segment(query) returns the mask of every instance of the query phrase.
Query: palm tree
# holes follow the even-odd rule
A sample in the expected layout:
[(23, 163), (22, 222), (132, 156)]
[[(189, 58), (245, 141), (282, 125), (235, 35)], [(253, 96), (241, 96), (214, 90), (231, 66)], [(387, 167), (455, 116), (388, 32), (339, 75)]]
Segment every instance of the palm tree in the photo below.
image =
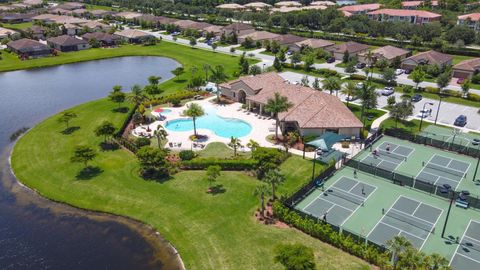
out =
[(391, 260), (393, 267), (394, 270), (396, 269), (397, 262), (400, 255), (411, 246), (411, 243), (403, 236), (395, 236), (395, 237), (391, 239), (386, 242), (386, 245), (389, 250), (391, 254)]
[(153, 134), (157, 139), (158, 147), (161, 148), (162, 148), (161, 143), (162, 140), (165, 140), (168, 135), (168, 134), (164, 128), (160, 125), (158, 125), (156, 130), (155, 130)]
[(265, 106), (265, 111), (270, 113), (275, 116), (276, 120), (276, 122), (275, 137), (278, 138), (278, 132), (279, 120), (278, 115), (279, 113), (288, 111), (293, 105), (292, 103), (287, 100), (289, 99), (283, 96), (282, 96), (277, 92), (276, 92), (273, 99), (271, 99), (271, 98), (267, 100), (267, 104)]
[(359, 89), (357, 89), (357, 95), (361, 101), (361, 115), (360, 117), (363, 124), (364, 122), (364, 116), (366, 111), (370, 108), (376, 108), (378, 95), (375, 90), (376, 90), (374, 85), (373, 85), (368, 81)]
[[(365, 59), (367, 63), (368, 67), (371, 67), (373, 63), (374, 54), (373, 53), (371, 50), (367, 50), (369, 51), (365, 54)], [(368, 78), (368, 73), (367, 76)]]
[(413, 247), (407, 247), (401, 256), (401, 257), (398, 262), (398, 264), (399, 268), (404, 269), (422, 269), (425, 259), (425, 255), (424, 253), (419, 251)]
[(444, 269), (442, 270), (450, 269), (449, 266), (449, 261), (444, 257), (437, 253), (433, 253), (424, 258), (423, 267), (426, 269), (433, 270), (437, 270)]
[(267, 184), (261, 184), (255, 187), (254, 194), (255, 196), (259, 196), (261, 204), (261, 216), (264, 217), (265, 209), (265, 196), (267, 196), (271, 195), (270, 189)]
[(227, 145), (233, 148), (234, 152), (234, 156), (235, 158), (237, 154), (237, 150), (241, 145), (241, 143), (240, 139), (237, 138), (232, 136), (229, 144)]
[(258, 142), (257, 142), (252, 139), (250, 139), (248, 143), (246, 145), (251, 151), (252, 156), (253, 154), (253, 153), (255, 150), (256, 149), (260, 146)]
[(203, 69), (205, 73), (205, 81), (208, 81), (208, 72), (210, 71), (211, 67), (209, 64), (205, 64), (205, 62), (202, 66)]
[(187, 116), (192, 118), (193, 122), (194, 130), (194, 135), (197, 136), (196, 127), (196, 118), (199, 117), (203, 116), (205, 113), (202, 107), (199, 105), (195, 103), (191, 103), (190, 105), (187, 105), (187, 109), (185, 110), (184, 110), (183, 114)]
[(158, 85), (160, 81), (162, 78), (159, 76), (152, 76), (154, 75), (150, 76), (149, 75), (148, 80), (149, 84), (154, 85)]
[(341, 93), (347, 96), (347, 107), (349, 106), (350, 98), (356, 95), (357, 89), (355, 83), (351, 82), (347, 82), (342, 88)]
[(322, 81), (323, 85), (323, 87), (326, 91), (327, 89), (331, 95), (333, 91), (336, 91), (337, 97), (338, 95), (338, 89), (339, 91), (341, 87), (341, 83), (340, 80), (336, 77), (329, 77)]
[(224, 67), (223, 65), (216, 65), (214, 69), (211, 68), (211, 74), (212, 72), (211, 78), (215, 83), (216, 88), (217, 102), (218, 103), (220, 103), (220, 92), (218, 86), (219, 83), (224, 82), (227, 78), (227, 76), (225, 72)]
[(286, 180), (285, 176), (277, 169), (272, 169), (268, 171), (267, 171), (265, 175), (262, 180), (263, 181), (271, 186), (271, 190), (272, 198), (275, 199), (276, 198), (275, 193), (276, 187), (281, 184)]
[(138, 85), (134, 85), (131, 89), (131, 92), (129, 96), (128, 95), (128, 100), (136, 106), (140, 105), (143, 102), (148, 98), (144, 95), (142, 88)]

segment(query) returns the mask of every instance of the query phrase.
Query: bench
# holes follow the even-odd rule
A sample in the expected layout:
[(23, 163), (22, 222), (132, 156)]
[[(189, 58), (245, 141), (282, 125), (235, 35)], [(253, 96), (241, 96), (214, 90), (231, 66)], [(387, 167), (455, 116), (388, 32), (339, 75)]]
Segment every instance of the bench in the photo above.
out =
[(458, 198), (455, 202), (455, 204), (458, 208), (459, 207), (466, 209), (469, 207), (469, 203), (463, 200), (458, 200)]

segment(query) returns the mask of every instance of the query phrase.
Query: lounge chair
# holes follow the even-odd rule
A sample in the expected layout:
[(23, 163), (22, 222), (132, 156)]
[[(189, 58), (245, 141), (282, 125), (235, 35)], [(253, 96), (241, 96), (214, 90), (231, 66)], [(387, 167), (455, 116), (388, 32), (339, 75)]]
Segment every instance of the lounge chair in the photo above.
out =
[(173, 143), (171, 142), (169, 142), (169, 145), (172, 149), (173, 147)]
[(178, 146), (180, 149), (182, 145), (181, 141), (179, 144), (178, 142)]

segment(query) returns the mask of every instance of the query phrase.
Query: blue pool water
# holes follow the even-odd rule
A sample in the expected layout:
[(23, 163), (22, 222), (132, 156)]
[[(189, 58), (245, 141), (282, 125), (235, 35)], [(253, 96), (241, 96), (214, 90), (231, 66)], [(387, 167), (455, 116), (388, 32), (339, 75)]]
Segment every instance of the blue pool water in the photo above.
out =
[[(239, 138), (247, 135), (251, 132), (252, 128), (247, 122), (238, 119), (232, 118), (224, 118), (217, 115), (214, 108), (207, 107), (209, 108), (204, 108), (205, 112), (205, 115), (196, 119), (196, 125), (197, 131), (201, 129), (206, 129), (210, 130), (220, 137), (229, 138), (233, 136)], [(193, 131), (193, 119), (178, 119), (170, 121), (166, 124), (166, 130), (177, 131)]]

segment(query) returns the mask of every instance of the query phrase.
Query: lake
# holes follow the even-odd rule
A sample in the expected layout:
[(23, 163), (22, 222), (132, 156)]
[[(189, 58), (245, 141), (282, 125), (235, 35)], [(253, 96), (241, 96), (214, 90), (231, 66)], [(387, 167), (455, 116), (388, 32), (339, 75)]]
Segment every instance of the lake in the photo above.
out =
[(12, 176), (8, 162), (8, 158), (12, 145), (9, 138), (12, 133), (23, 127), (31, 127), (49, 116), (68, 108), (89, 101), (105, 97), (114, 85), (122, 85), (125, 92), (135, 84), (146, 85), (148, 76), (154, 75), (166, 80), (173, 77), (170, 71), (181, 65), (172, 59), (157, 57), (122, 57), (30, 70), (0, 73), (0, 269), (180, 269), (175, 250), (157, 234), (146, 226), (127, 219), (104, 214), (92, 213), (49, 201), (37, 195), (32, 191), (19, 185)]

